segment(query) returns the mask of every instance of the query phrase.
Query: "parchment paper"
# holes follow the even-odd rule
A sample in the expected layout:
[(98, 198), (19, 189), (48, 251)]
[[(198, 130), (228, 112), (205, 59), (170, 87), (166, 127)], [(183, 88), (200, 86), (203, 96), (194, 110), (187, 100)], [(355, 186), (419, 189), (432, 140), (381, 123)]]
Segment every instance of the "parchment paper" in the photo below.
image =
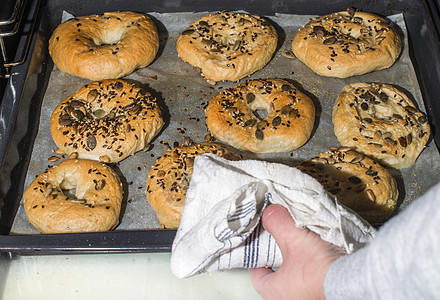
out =
[[(149, 169), (166, 150), (163, 144), (173, 147), (175, 142), (181, 145), (187, 137), (196, 142), (203, 142), (207, 131), (205, 123), (204, 108), (210, 99), (224, 89), (236, 85), (234, 82), (218, 83), (215, 87), (208, 84), (193, 67), (181, 60), (177, 55), (175, 46), (178, 35), (191, 23), (207, 13), (171, 13), (167, 14), (149, 13), (158, 26), (161, 47), (155, 60), (149, 67), (138, 70), (125, 78), (139, 83), (157, 97), (165, 113), (165, 127), (152, 143), (152, 149), (137, 153), (114, 166), (124, 182), (125, 194), (120, 226), (115, 230), (135, 230), (156, 229), (160, 227), (155, 215), (145, 197), (146, 180)], [(326, 151), (331, 147), (340, 145), (334, 134), (331, 117), (333, 104), (343, 87), (347, 84), (355, 82), (379, 82), (397, 85), (418, 103), (420, 110), (425, 111), (419, 86), (408, 52), (408, 41), (403, 14), (388, 17), (397, 24), (404, 39), (404, 47), (400, 58), (391, 68), (345, 79), (328, 78), (317, 75), (297, 59), (289, 59), (282, 55), (282, 49), (290, 50), (292, 40), (297, 31), (314, 16), (279, 14), (267, 17), (276, 27), (280, 37), (279, 48), (271, 61), (266, 67), (239, 82), (249, 79), (282, 78), (293, 81), (299, 88), (313, 99), (316, 109), (316, 123), (311, 139), (302, 147), (289, 153), (275, 154), (255, 154), (233, 150), (247, 158), (253, 158), (284, 163), (291, 166), (296, 166), (304, 160)], [(56, 165), (60, 160), (51, 164), (48, 159), (56, 148), (50, 135), (49, 124), (50, 117), (56, 105), (90, 81), (66, 74), (54, 67), (49, 82), (42, 106), (39, 130), (35, 143), (25, 185), (28, 186), (37, 175), (45, 171), (48, 166)], [(400, 195), (400, 210), (439, 181), (440, 159), (435, 144), (431, 141), (412, 167), (392, 172), (398, 183)], [(30, 234), (38, 232), (28, 221), (21, 204), (11, 231), (15, 234)]]

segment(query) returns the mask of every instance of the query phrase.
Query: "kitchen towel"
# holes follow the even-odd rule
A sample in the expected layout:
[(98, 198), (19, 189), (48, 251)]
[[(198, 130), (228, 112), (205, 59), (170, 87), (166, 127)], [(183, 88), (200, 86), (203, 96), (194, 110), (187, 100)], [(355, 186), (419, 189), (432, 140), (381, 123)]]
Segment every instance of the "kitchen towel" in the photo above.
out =
[(318, 181), (295, 168), (280, 164), (253, 160), (229, 161), (212, 154), (205, 154), (196, 157), (192, 176), (186, 197), (180, 224), (172, 246), (171, 267), (173, 273), (180, 278), (188, 277), (196, 274), (234, 268), (279, 267), (282, 262), (281, 253), (272, 236), (261, 227), (260, 218), (265, 207), (271, 203), (280, 204), (287, 208), (298, 227), (306, 227), (320, 235), (322, 239), (344, 248), (348, 254), (368, 243), (375, 237), (375, 229), (355, 213), (339, 204), (334, 198), (326, 192)]

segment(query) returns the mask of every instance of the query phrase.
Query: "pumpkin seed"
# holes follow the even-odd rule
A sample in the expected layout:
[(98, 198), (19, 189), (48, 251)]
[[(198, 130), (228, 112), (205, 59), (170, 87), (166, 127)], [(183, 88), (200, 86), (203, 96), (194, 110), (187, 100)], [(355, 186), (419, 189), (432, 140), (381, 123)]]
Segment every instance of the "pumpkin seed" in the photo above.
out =
[(389, 144), (393, 146), (397, 145), (397, 142), (394, 140), (390, 138), (385, 138), (385, 141)]
[(254, 101), (255, 99), (255, 95), (252, 93), (248, 93), (246, 96), (246, 100), (248, 104)]
[(288, 115), (292, 110), (292, 107), (290, 105), (286, 105), (282, 107), (280, 111), (280, 113), (284, 115)]
[(332, 37), (325, 39), (323, 42), (324, 45), (330, 45), (335, 44), (337, 40), (336, 37)]
[(347, 10), (348, 15), (349, 13), (350, 18), (354, 17), (356, 10), (352, 7), (348, 7)]
[(361, 108), (364, 110), (368, 110), (369, 106), (367, 103), (363, 102), (361, 105)]
[(412, 133), (409, 133), (407, 137), (407, 142), (409, 146), (411, 144), (413, 140)]
[(157, 174), (158, 177), (164, 177), (166, 173), (164, 170), (159, 170)]
[(358, 156), (356, 157), (349, 162), (354, 164), (359, 162), (363, 160), (363, 157), (362, 156)]
[(100, 156), (99, 159), (101, 161), (105, 163), (106, 163), (110, 162), (110, 158), (106, 155), (102, 155), (104, 156)]
[(291, 86), (287, 84), (283, 84), (281, 87), (281, 90), (284, 91), (290, 91), (292, 90)]
[(371, 124), (372, 123), (372, 119), (370, 118), (364, 118), (363, 120), (368, 123)]
[(200, 26), (205, 27), (209, 27), (209, 24), (205, 21), (201, 21), (197, 24)]
[(97, 144), (96, 137), (95, 139), (94, 135), (88, 135), (87, 138), (87, 147), (91, 150), (93, 150), (96, 146), (96, 142)]
[(330, 189), (328, 192), (334, 195), (338, 194), (341, 190), (340, 188), (332, 188), (334, 189)]
[(71, 101), (70, 102), (70, 106), (74, 107), (72, 108), (77, 108), (84, 105), (83, 104), (81, 101), (77, 100), (73, 100)]
[(282, 117), (279, 116), (275, 117), (272, 121), (272, 125), (275, 127), (281, 124), (281, 118)]
[(381, 92), (379, 95), (379, 99), (383, 102), (386, 103), (388, 101), (388, 97), (385, 93)]
[(261, 130), (263, 128), (268, 125), (268, 122), (265, 120), (261, 120), (261, 121), (257, 123), (257, 129)]
[(244, 127), (253, 127), (257, 122), (257, 120), (255, 119), (250, 119), (248, 120), (244, 123)]
[(50, 195), (53, 191), (52, 185), (49, 185), (45, 193), (45, 197), (46, 199), (49, 195), (50, 197)]
[(68, 115), (62, 115), (60, 116), (58, 121), (59, 125), (64, 126), (65, 126), (69, 125), (73, 123), (73, 119)]
[(87, 102), (91, 102), (95, 100), (97, 97), (98, 93), (97, 89), (94, 89), (90, 91), (89, 92), (87, 95)]
[(408, 105), (409, 106), (405, 106), (405, 109), (410, 112), (413, 113), (417, 113), (417, 109), (415, 107)]
[(187, 29), (183, 31), (182, 34), (183, 35), (192, 35), (190, 34), (194, 33), (195, 30), (193, 29)]
[(131, 126), (132, 125), (128, 124), (126, 126), (126, 131), (129, 132), (130, 132), (131, 128)]
[(84, 117), (85, 116), (83, 112), (79, 110), (74, 110), (71, 114), (72, 116), (78, 120), (82, 120)]
[(374, 135), (374, 139), (376, 140), (380, 140), (382, 136), (382, 132), (379, 130), (380, 131), (376, 131)]
[(105, 111), (101, 109), (98, 109), (93, 112), (93, 116), (97, 119), (99, 119), (103, 117), (105, 115)]
[(255, 132), (255, 136), (258, 140), (262, 140), (264, 139), (264, 135), (261, 129), (257, 129)]
[(423, 115), (421, 116), (416, 120), (421, 124), (423, 124), (427, 122), (427, 117), (425, 115)]
[(117, 91), (119, 91), (123, 89), (123, 83), (119, 81), (117, 81), (114, 86)]
[(140, 104), (138, 104), (134, 105), (131, 109), (130, 107), (129, 111), (132, 115), (133, 114), (137, 114), (142, 108)]
[(407, 146), (407, 141), (406, 137), (401, 137), (398, 139), (400, 146), (401, 144), (401, 146), (406, 148)]
[(110, 112), (109, 115), (108, 113), (106, 117), (110, 119), (114, 119), (116, 115), (115, 114), (114, 112)]
[(348, 178), (349, 181), (354, 184), (360, 184), (362, 182), (360, 178), (355, 176), (352, 176)]

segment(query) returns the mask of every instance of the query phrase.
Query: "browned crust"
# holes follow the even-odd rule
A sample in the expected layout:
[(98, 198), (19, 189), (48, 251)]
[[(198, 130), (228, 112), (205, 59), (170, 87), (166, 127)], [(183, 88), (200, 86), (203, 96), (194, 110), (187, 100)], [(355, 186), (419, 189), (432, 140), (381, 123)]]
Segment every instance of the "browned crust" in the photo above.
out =
[[(121, 183), (116, 173), (109, 167), (99, 162), (89, 160), (69, 159), (39, 175), (29, 186), (23, 195), (24, 209), (29, 220), (41, 233), (49, 233), (84, 232), (107, 231), (113, 229), (118, 225), (123, 192)], [(74, 198), (64, 195), (63, 190), (69, 190), (76, 189), (76, 194)]]
[(155, 57), (159, 48), (158, 34), (155, 25), (144, 13), (127, 12), (108, 12), (101, 15), (93, 15), (75, 18), (62, 23), (56, 28), (49, 41), (49, 52), (56, 66), (62, 71), (77, 76), (93, 80), (119, 78), (129, 74), (138, 68), (145, 67), (151, 63)]
[(402, 46), (399, 34), (388, 21), (374, 14), (362, 12), (356, 12), (352, 18), (348, 12), (340, 12), (315, 18), (308, 22), (297, 34), (292, 42), (292, 49), (296, 57), (318, 74), (323, 76), (345, 78), (387, 68), (391, 66), (399, 56)]
[(383, 223), (389, 218), (396, 208), (398, 197), (398, 192), (396, 182), (390, 173), (378, 163), (364, 155), (355, 151), (345, 147), (346, 148), (335, 149), (318, 155), (311, 159), (307, 160), (297, 168), (310, 175), (319, 181), (327, 192), (334, 194), (339, 202), (353, 210), (373, 225), (378, 225)]
[(383, 165), (400, 169), (410, 167), (415, 161), (424, 148), (430, 137), (430, 127), (426, 116), (418, 110), (412, 101), (402, 92), (390, 85), (374, 83), (353, 83), (344, 87), (334, 105), (333, 114), (334, 131), (341, 145), (350, 147), (375, 159)]
[(118, 162), (130, 155), (145, 148), (148, 144), (161, 129), (164, 123), (161, 115), (161, 111), (153, 97), (147, 92), (133, 84), (123, 80), (106, 80), (98, 82), (92, 82), (79, 89), (76, 93), (68, 97), (56, 107), (51, 117), (51, 134), (56, 145), (63, 151), (69, 155), (76, 152), (79, 158), (84, 158), (109, 162)]
[(159, 221), (166, 229), (176, 229), (179, 225), (187, 189), (192, 175), (194, 160), (196, 156), (206, 153), (212, 153), (224, 158), (237, 161), (239, 157), (222, 146), (211, 143), (201, 143), (193, 145), (177, 147), (164, 153), (156, 162), (148, 173), (146, 193), (147, 199), (150, 204), (155, 211)]
[(209, 14), (192, 23), (179, 37), (176, 45), (178, 54), (181, 59), (196, 67), (200, 68), (204, 77), (212, 82), (225, 80), (236, 81), (247, 76), (264, 67), (270, 60), (276, 48), (278, 39), (276, 31), (272, 25), (261, 17), (247, 14), (226, 12), (228, 13)]
[[(311, 99), (299, 91), (287, 81), (279, 79), (268, 79), (266, 80), (251, 80), (224, 91), (211, 99), (205, 111), (207, 126), (214, 137), (237, 148), (259, 153), (282, 152), (288, 152), (296, 149), (306, 143), (310, 136), (314, 125), (315, 112), (314, 105)], [(253, 111), (265, 109), (269, 113), (264, 119), (260, 120), (254, 115)]]

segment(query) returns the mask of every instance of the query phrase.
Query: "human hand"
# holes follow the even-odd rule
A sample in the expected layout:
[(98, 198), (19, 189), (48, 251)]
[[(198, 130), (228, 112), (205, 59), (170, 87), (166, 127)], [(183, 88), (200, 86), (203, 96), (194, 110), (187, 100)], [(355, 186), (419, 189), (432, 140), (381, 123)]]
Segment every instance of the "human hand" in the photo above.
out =
[(272, 204), (263, 212), (262, 219), (263, 226), (275, 239), (281, 251), (283, 259), (283, 263), (275, 273), (272, 269), (264, 268), (250, 269), (250, 274), (251, 280), (257, 292), (261, 294), (264, 299), (325, 299), (324, 291), (323, 287), (325, 276), (332, 263), (338, 258), (346, 253), (344, 250), (330, 243), (323, 241), (319, 235), (307, 229), (298, 228), (286, 208), (280, 205)]

